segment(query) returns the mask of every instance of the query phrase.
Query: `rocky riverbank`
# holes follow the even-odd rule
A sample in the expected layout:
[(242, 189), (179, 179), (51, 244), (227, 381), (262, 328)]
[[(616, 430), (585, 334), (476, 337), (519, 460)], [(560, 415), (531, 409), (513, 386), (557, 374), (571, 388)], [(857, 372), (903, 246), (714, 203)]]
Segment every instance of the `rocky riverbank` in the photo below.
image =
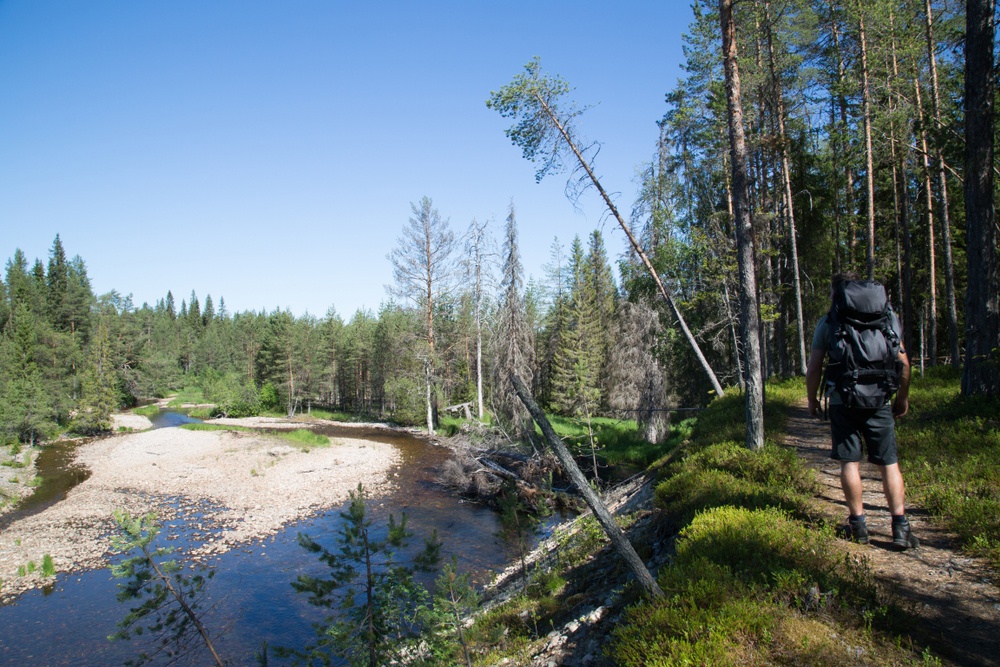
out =
[[(0, 600), (6, 600), (26, 590), (46, 585), (39, 566), (47, 554), (59, 573), (100, 568), (106, 566), (115, 509), (137, 514), (154, 511), (162, 522), (197, 514), (195, 529), (204, 542), (190, 557), (198, 558), (222, 552), (274, 533), (286, 524), (342, 503), (360, 481), (373, 496), (383, 493), (391, 482), (391, 469), (400, 460), (397, 451), (389, 445), (357, 439), (333, 439), (330, 447), (299, 447), (263, 433), (216, 431), (188, 431), (177, 427), (111, 436), (79, 445), (75, 461), (91, 470), (91, 477), (70, 491), (67, 498), (36, 514), (13, 520), (0, 536)], [(255, 419), (226, 421), (246, 426), (302, 427), (302, 423)], [(144, 417), (129, 415), (134, 421), (118, 424), (134, 431), (149, 427)], [(38, 566), (29, 574), (30, 562)]]

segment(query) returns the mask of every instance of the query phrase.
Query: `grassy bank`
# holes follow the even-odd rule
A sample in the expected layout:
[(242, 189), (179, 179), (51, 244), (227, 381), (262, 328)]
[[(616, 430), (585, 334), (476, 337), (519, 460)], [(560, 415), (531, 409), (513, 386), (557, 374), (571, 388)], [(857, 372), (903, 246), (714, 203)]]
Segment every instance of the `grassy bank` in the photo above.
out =
[(659, 582), (667, 595), (663, 601), (636, 604), (614, 632), (608, 655), (619, 665), (857, 664), (859, 655), (866, 655), (866, 664), (913, 664), (924, 659), (903, 631), (907, 619), (880, 588), (862, 561), (847, 555), (828, 526), (814, 512), (813, 498), (817, 490), (815, 474), (790, 450), (778, 446), (788, 408), (805, 394), (801, 381), (768, 384), (764, 449), (754, 453), (743, 448), (744, 424), (742, 396), (732, 394), (716, 402), (700, 417), (690, 442), (659, 471), (663, 479), (656, 489), (655, 503), (678, 536), (675, 557), (659, 574)]
[(232, 425), (200, 423), (188, 423), (180, 426), (180, 428), (195, 431), (229, 431), (240, 432), (265, 433), (270, 436), (284, 440), (306, 451), (311, 448), (328, 447), (331, 443), (330, 437), (314, 433), (306, 429), (261, 431), (263, 429)]
[(895, 604), (861, 558), (853, 557), (815, 510), (816, 476), (791, 450), (779, 446), (786, 415), (805, 393), (802, 380), (767, 385), (766, 446), (758, 453), (744, 449), (744, 398), (735, 391), (700, 414), (689, 437), (675, 450), (661, 449), (662, 457), (651, 466), (658, 478), (652, 517), (643, 536), (633, 540), (642, 557), (649, 559), (651, 535), (662, 545), (675, 535), (673, 555), (657, 574), (666, 598), (654, 602), (639, 600), (598, 530), (583, 528), (560, 539), (559, 557), (547, 568), (538, 568), (527, 591), (481, 617), (472, 630), (481, 664), (526, 664), (548, 640), (547, 633), (592, 604), (593, 589), (608, 586), (624, 614), (602, 630), (611, 634), (596, 664), (635, 666), (776, 664), (885, 665), (939, 664), (937, 659), (908, 635), (909, 616)]
[(951, 368), (940, 367), (915, 380), (911, 391), (909, 415), (900, 422), (898, 440), (910, 502), (925, 507), (958, 535), (968, 550), (989, 559), (995, 570), (1000, 570), (1000, 399), (968, 398), (960, 395), (960, 375)]

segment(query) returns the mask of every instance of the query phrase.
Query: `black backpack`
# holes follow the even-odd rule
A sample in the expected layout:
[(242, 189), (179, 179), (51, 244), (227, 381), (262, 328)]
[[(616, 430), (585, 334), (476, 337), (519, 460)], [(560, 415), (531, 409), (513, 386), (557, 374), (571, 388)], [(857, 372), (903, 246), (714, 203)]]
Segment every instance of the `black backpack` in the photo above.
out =
[(845, 406), (860, 408), (878, 408), (889, 402), (899, 386), (902, 364), (897, 357), (901, 348), (899, 336), (893, 327), (894, 319), (883, 284), (873, 281), (842, 281), (834, 289), (831, 309), (828, 314), (828, 346), (830, 361), (826, 370), (826, 382), (838, 392)]

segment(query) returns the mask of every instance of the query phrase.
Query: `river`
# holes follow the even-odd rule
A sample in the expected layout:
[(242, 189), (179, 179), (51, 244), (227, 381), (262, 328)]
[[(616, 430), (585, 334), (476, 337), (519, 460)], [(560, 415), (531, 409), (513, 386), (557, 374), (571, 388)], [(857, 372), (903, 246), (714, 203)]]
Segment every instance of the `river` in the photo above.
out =
[[(208, 562), (215, 574), (206, 586), (202, 620), (210, 630), (219, 654), (232, 665), (255, 664), (254, 655), (264, 640), (271, 646), (301, 647), (315, 636), (312, 624), (322, 619), (321, 611), (309, 605), (304, 594), (295, 593), (290, 584), (301, 573), (323, 576), (325, 567), (297, 543), (296, 536), (305, 532), (332, 550), (334, 535), (340, 525), (342, 506), (288, 526), (274, 536), (215, 557)], [(107, 569), (80, 573), (59, 573), (48, 588), (23, 594), (12, 603), (0, 607), (0, 664), (20, 667), (66, 665), (116, 665), (133, 658), (150, 645), (143, 638), (111, 643), (107, 638), (127, 612), (127, 604), (116, 602), (117, 582)], [(414, 536), (400, 557), (407, 558), (423, 547), (423, 538), (436, 528), (447, 560), (455, 553), (462, 571), (471, 571), (478, 582), (488, 581), (492, 570), (503, 566), (510, 558), (509, 548), (496, 537), (499, 527), (495, 513), (486, 508), (460, 499), (435, 483), (436, 470), (451, 456), (449, 450), (432, 445), (410, 434), (375, 428), (325, 426), (314, 430), (333, 437), (362, 438), (394, 445), (402, 455), (402, 463), (394, 471), (394, 489), (386, 496), (370, 501), (369, 512), (376, 526), (384, 525), (388, 513), (406, 513)], [(86, 478), (87, 471), (73, 466), (70, 448), (52, 449), (40, 463), (39, 474), (51, 480), (19, 510), (36, 511), (63, 498), (70, 487)], [(184, 550), (200, 539), (193, 524), (197, 516), (168, 523), (155, 543), (176, 547), (182, 560)], [(169, 427), (191, 419), (177, 411), (163, 411), (154, 418), (154, 427)], [(200, 650), (175, 665), (206, 665), (205, 656)]]

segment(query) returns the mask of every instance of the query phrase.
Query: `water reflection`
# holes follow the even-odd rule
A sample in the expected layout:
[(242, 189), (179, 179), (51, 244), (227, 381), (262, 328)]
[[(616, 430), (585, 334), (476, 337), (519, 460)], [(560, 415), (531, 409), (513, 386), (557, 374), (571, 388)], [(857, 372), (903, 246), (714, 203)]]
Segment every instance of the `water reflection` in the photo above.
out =
[[(296, 543), (297, 533), (305, 533), (332, 549), (344, 507), (337, 507), (291, 525), (275, 535), (210, 560), (216, 574), (207, 587), (203, 620), (212, 631), (218, 651), (233, 664), (254, 664), (254, 653), (264, 640), (270, 645), (301, 646), (314, 637), (313, 624), (322, 618), (322, 612), (309, 605), (305, 596), (294, 592), (290, 584), (299, 574), (325, 575), (325, 566)], [(128, 611), (126, 605), (116, 602), (117, 583), (107, 569), (77, 574), (60, 574), (48, 590), (30, 591), (0, 610), (0, 665), (117, 665), (150, 648), (146, 638), (111, 644), (106, 638)], [(401, 453), (401, 463), (390, 473), (393, 487), (386, 496), (372, 500), (368, 506), (375, 525), (384, 526), (388, 512), (408, 514), (408, 528), (415, 533), (406, 552), (398, 555), (403, 561), (423, 548), (423, 538), (437, 528), (446, 560), (456, 553), (461, 571), (471, 571), (480, 584), (490, 578), (492, 570), (503, 566), (509, 559), (508, 548), (496, 537), (500, 526), (493, 511), (457, 498), (434, 482), (437, 471), (451, 453), (406, 433), (382, 429), (327, 425), (315, 429), (334, 438), (358, 438), (393, 444)], [(198, 519), (176, 519), (164, 527), (154, 546), (177, 546), (182, 554), (186, 547), (206, 539), (193, 525)], [(153, 419), (155, 428), (167, 427), (165, 421), (194, 421), (181, 411), (163, 411)], [(204, 663), (198, 654), (174, 664), (195, 665)], [(72, 451), (66, 451), (65, 460), (72, 461)]]

